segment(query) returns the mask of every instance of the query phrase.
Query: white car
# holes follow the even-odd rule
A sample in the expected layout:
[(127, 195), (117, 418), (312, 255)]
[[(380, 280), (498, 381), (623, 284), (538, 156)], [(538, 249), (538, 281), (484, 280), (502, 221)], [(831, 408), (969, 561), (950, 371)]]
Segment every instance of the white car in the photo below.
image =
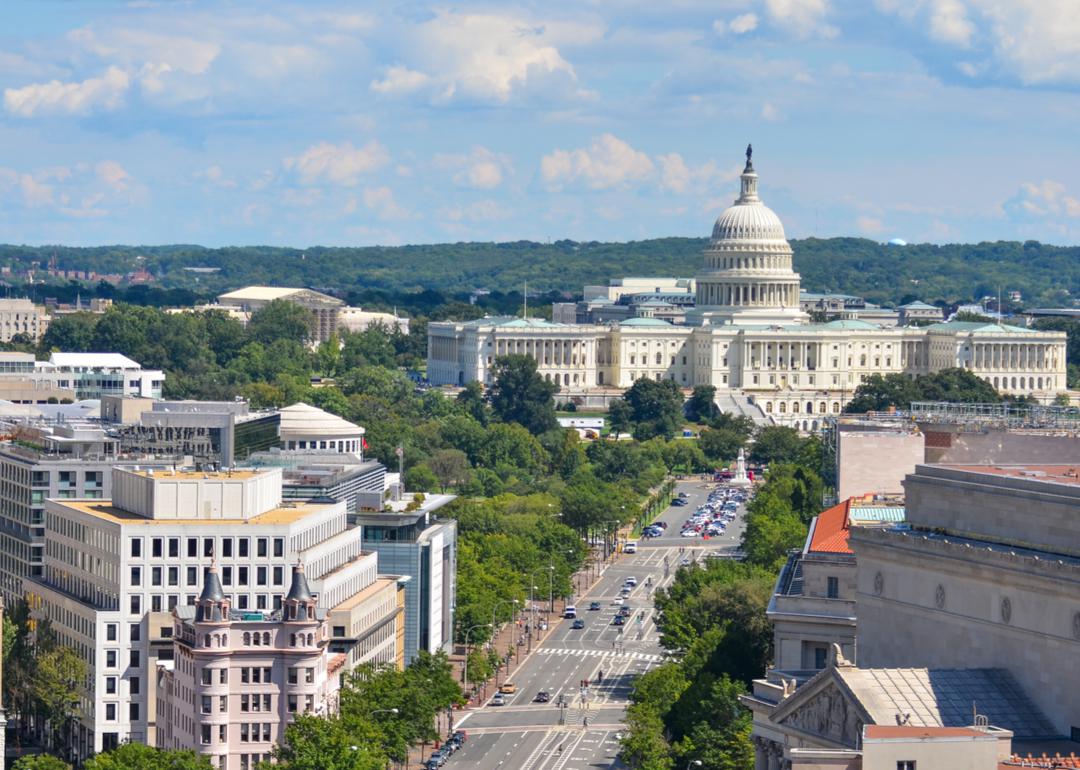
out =
[(630, 576), (625, 579), (624, 584), (631, 587), (636, 587), (638, 583), (636, 577)]
[(691, 529), (686, 529), (681, 534), (682, 537), (686, 537), (693, 538), (698, 537), (699, 533)]
[(620, 606), (623, 605), (625, 600), (622, 596), (617, 596), (612, 601), (612, 605)]

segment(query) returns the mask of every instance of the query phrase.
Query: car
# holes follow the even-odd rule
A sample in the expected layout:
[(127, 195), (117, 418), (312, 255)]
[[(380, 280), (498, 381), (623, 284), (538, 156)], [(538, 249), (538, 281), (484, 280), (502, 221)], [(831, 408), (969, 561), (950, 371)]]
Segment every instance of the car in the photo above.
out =
[(692, 564), (692, 560), (688, 557), (684, 557), (680, 562), (682, 566), (688, 566)]
[(668, 523), (663, 521), (656, 521), (658, 522), (654, 522), (654, 525), (666, 530), (668, 527)]
[(637, 541), (627, 541), (622, 548), (624, 553), (632, 554), (637, 552)]
[(454, 732), (449, 740), (454, 743), (460, 747), (466, 742), (467, 738), (467, 732), (459, 730)]
[(425, 770), (437, 770), (440, 766), (439, 759), (432, 757), (425, 761), (423, 766)]
[(624, 582), (626, 586), (636, 587), (638, 583), (637, 579), (633, 576), (628, 576)]
[(682, 499), (688, 498), (689, 494), (684, 491), (682, 491), (678, 493), (678, 497)]
[(565, 607), (563, 614), (564, 619), (574, 619), (577, 615), (576, 611), (576, 607), (572, 605), (569, 605)]
[(575, 619), (571, 626), (572, 630), (580, 630), (585, 628), (585, 624), (584, 620), (580, 619)]
[(503, 694), (513, 694), (517, 692), (517, 688), (515, 683), (510, 682), (505, 682), (499, 687), (499, 692)]
[(613, 625), (620, 626), (624, 625), (626, 621), (626, 617), (622, 615), (616, 615), (613, 620)]
[(625, 600), (622, 596), (618, 596), (612, 599), (612, 605), (616, 605), (619, 606), (623, 605)]
[(539, 691), (534, 698), (534, 702), (541, 703), (546, 703), (550, 701), (550, 694), (546, 691)]
[(601, 609), (601, 603), (597, 601), (591, 601), (588, 610), (593, 611), (597, 611)]
[(682, 537), (698, 537), (698, 532), (692, 529), (686, 529), (681, 534)]
[(628, 617), (633, 613), (630, 607), (626, 605), (621, 606), (615, 615), (619, 616)]
[(671, 502), (673, 506), (679, 506), (679, 507), (688, 505), (688, 501), (683, 498), (677, 498)]
[(624, 598), (629, 596), (632, 592), (632, 588), (628, 586), (624, 586), (621, 590), (621, 594)]
[(501, 693), (497, 693), (490, 699), (490, 706), (501, 706), (505, 705), (506, 701), (505, 697)]

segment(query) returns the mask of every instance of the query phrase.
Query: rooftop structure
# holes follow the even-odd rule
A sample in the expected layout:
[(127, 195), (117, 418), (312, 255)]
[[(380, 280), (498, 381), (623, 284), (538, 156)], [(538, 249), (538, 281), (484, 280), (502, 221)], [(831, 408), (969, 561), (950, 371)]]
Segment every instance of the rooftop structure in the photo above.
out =
[(335, 451), (363, 456), (365, 429), (342, 418), (305, 403), (297, 403), (279, 410), (280, 418), (280, 445), (283, 449), (294, 450), (314, 449)]

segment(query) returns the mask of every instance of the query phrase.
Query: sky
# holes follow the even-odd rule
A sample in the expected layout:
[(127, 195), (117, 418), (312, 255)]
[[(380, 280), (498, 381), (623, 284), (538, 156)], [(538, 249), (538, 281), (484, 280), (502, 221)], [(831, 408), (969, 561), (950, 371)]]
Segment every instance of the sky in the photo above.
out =
[(850, 236), (943, 243), (1025, 238), (1060, 244), (1080, 243), (1080, 3), (1076, 0), (589, 0), (529, 2), (173, 2), (102, 0), (3, 0), (0, 29), (0, 243), (30, 244), (357, 245), (562, 239), (620, 241), (669, 236), (707, 236), (714, 218), (735, 198), (746, 145), (752, 142), (762, 198), (782, 217), (789, 237)]

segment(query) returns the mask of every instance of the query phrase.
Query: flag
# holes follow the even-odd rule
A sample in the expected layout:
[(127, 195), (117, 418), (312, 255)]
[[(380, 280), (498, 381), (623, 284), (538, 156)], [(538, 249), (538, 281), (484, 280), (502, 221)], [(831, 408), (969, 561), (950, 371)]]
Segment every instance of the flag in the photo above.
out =
[(366, 450), (369, 449), (369, 445), (365, 438), (362, 437), (362, 449)]

